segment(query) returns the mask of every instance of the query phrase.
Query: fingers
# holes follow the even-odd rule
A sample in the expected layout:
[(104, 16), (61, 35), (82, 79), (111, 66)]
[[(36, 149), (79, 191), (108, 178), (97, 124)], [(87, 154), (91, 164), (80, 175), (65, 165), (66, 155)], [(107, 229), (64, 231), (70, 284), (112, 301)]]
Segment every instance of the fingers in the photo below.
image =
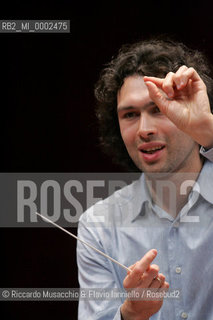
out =
[(185, 66), (181, 66), (176, 73), (170, 72), (167, 74), (163, 83), (162, 86), (163, 91), (167, 94), (169, 98), (172, 98), (174, 95), (174, 89), (176, 88), (179, 90), (184, 88), (187, 84), (191, 73), (187, 73), (188, 70), (193, 69), (191, 68), (189, 69)]
[[(185, 66), (181, 66), (175, 74), (173, 74), (174, 84), (175, 84), (177, 89), (179, 90), (183, 88), (187, 85), (188, 80), (191, 73), (191, 71), (189, 75), (189, 73), (187, 71), (191, 69), (192, 72), (192, 68), (189, 69)], [(194, 68), (193, 70), (195, 71)]]
[(189, 79), (193, 81), (201, 81), (203, 82), (199, 75), (194, 68), (190, 67), (190, 68), (185, 67), (187, 66), (181, 66), (175, 74), (174, 78), (177, 89), (180, 89), (187, 85), (187, 83), (189, 80)]
[(161, 289), (167, 291), (169, 288), (169, 283), (165, 281), (161, 287)]
[(162, 90), (158, 88), (158, 86), (154, 83), (150, 81), (148, 81), (147, 80), (146, 85), (149, 91), (149, 95), (151, 100), (159, 107), (162, 113), (167, 114), (167, 111), (169, 107), (169, 100), (168, 98)]
[(145, 271), (149, 268), (152, 261), (153, 261), (157, 254), (157, 250), (153, 249), (152, 249), (145, 254), (142, 259), (135, 264), (136, 265), (130, 266), (132, 267), (132, 271), (131, 272), (126, 275), (128, 276), (124, 279), (124, 283), (123, 283), (125, 288), (132, 288), (137, 287), (140, 281), (141, 281), (141, 277)]
[(153, 249), (146, 253), (142, 259), (129, 267), (131, 270), (127, 275), (123, 282), (124, 288), (127, 290), (135, 288), (142, 289), (149, 289), (147, 288), (156, 289), (166, 289), (166, 291), (169, 287), (169, 285), (165, 280), (165, 276), (161, 273), (159, 273), (159, 266), (155, 264), (150, 265), (152, 261), (153, 261), (157, 254), (157, 250)]
[(175, 90), (181, 90), (185, 88), (188, 84), (191, 81), (195, 81), (193, 82), (199, 81), (201, 85), (205, 86), (205, 85), (200, 77), (194, 68), (191, 67), (189, 68), (185, 66), (181, 66), (177, 71), (176, 73), (170, 72), (168, 73), (164, 79), (162, 79), (154, 77), (149, 77), (145, 76), (143, 81), (147, 84), (150, 81), (155, 84), (158, 88), (160, 88), (166, 93), (169, 98), (173, 98), (175, 95)]
[(141, 277), (140, 282), (138, 286), (138, 287), (143, 288), (148, 288), (152, 283), (157, 276), (158, 276), (159, 268), (158, 266), (153, 264), (154, 265), (151, 265), (149, 269), (143, 273), (143, 275)]
[(158, 276), (154, 278), (149, 287), (150, 288), (157, 289), (162, 288), (162, 287), (164, 284), (165, 280), (165, 276), (161, 273), (159, 274), (158, 275)]
[(159, 273), (159, 266), (154, 264), (153, 264), (140, 276), (139, 280), (138, 278), (132, 279), (132, 281), (127, 282), (127, 279), (125, 279), (124, 284), (124, 286), (126, 290), (135, 288), (140, 289), (164, 289), (169, 288), (169, 284), (165, 280), (165, 276), (161, 273)]
[(156, 86), (161, 87), (164, 81), (164, 79), (155, 77), (152, 77), (144, 76), (144, 78), (143, 78), (145, 83), (148, 81), (152, 81), (150, 82), (155, 83)]

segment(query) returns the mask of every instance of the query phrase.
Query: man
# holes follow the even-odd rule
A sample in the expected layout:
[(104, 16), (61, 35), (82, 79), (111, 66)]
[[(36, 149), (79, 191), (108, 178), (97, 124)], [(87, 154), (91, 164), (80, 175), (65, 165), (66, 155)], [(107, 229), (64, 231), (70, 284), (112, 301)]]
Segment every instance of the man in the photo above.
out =
[[(213, 308), (212, 301), (213, 289), (212, 280), (213, 258), (211, 246), (213, 239), (213, 199), (211, 192), (213, 185), (213, 165), (209, 160), (213, 160), (213, 117), (210, 106), (212, 98), (213, 84), (205, 58), (201, 53), (189, 49), (182, 44), (166, 41), (154, 40), (141, 42), (121, 49), (118, 55), (103, 72), (96, 88), (96, 96), (99, 102), (98, 117), (100, 122), (102, 143), (106, 150), (112, 150), (122, 164), (128, 164), (132, 169), (135, 164), (143, 173), (139, 180), (115, 193), (114, 195), (90, 208), (82, 216), (79, 223), (79, 236), (131, 269), (127, 274), (118, 266), (79, 243), (78, 250), (79, 281), (82, 288), (95, 288), (114, 289), (123, 287), (127, 290), (150, 289), (156, 293), (170, 289), (178, 293), (174, 299), (167, 297), (163, 299), (121, 299), (79, 301), (79, 319), (122, 319), (126, 320), (171, 319), (202, 319), (209, 320), (213, 318)], [(95, 215), (96, 223), (90, 224)]]

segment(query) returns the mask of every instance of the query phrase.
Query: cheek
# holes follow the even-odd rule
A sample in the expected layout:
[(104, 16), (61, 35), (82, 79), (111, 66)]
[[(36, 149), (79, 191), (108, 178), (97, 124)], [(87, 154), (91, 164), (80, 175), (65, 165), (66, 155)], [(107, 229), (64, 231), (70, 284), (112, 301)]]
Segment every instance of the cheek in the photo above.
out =
[(175, 147), (175, 142), (176, 140), (179, 144), (185, 136), (185, 134), (180, 130), (168, 119), (168, 120), (164, 122), (161, 126), (158, 131), (158, 134), (164, 138), (167, 143), (171, 143), (171, 141), (174, 145)]
[(161, 129), (163, 133), (164, 132), (168, 134), (174, 133), (174, 134), (178, 132), (183, 132), (179, 130), (174, 123), (172, 123), (169, 119), (165, 117), (161, 122), (159, 126), (159, 129)]
[(122, 128), (121, 126), (120, 130), (121, 128), (121, 135), (125, 144), (128, 148), (128, 146), (132, 147), (131, 146), (134, 142), (135, 141), (136, 133), (133, 127), (126, 127)]
[(184, 133), (180, 130), (175, 127), (170, 129), (170, 134), (168, 134), (167, 139), (168, 139), (168, 143), (172, 146), (174, 152), (174, 149), (176, 153), (180, 152), (187, 152), (187, 150), (189, 150), (194, 147), (195, 143), (188, 135)]

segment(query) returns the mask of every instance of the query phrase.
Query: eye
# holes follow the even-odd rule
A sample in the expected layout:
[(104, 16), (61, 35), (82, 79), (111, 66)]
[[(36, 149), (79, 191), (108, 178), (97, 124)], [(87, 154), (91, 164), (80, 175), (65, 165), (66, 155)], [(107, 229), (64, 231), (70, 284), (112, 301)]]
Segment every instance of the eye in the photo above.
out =
[(161, 113), (161, 111), (156, 105), (153, 109), (153, 113)]
[(136, 117), (139, 116), (139, 113), (133, 112), (128, 112), (126, 113), (125, 113), (123, 117), (126, 119), (131, 119)]

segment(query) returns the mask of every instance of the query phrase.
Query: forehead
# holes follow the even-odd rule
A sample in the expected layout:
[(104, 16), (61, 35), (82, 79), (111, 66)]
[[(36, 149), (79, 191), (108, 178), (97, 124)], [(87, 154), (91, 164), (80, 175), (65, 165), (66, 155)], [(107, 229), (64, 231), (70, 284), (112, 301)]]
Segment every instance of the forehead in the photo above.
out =
[(151, 100), (150, 99), (148, 90), (145, 84), (142, 76), (134, 75), (136, 76), (132, 76), (125, 78), (124, 82), (121, 88), (118, 92), (117, 97), (117, 106), (124, 106), (131, 105), (133, 102), (137, 104), (141, 104), (147, 102), (147, 99)]

